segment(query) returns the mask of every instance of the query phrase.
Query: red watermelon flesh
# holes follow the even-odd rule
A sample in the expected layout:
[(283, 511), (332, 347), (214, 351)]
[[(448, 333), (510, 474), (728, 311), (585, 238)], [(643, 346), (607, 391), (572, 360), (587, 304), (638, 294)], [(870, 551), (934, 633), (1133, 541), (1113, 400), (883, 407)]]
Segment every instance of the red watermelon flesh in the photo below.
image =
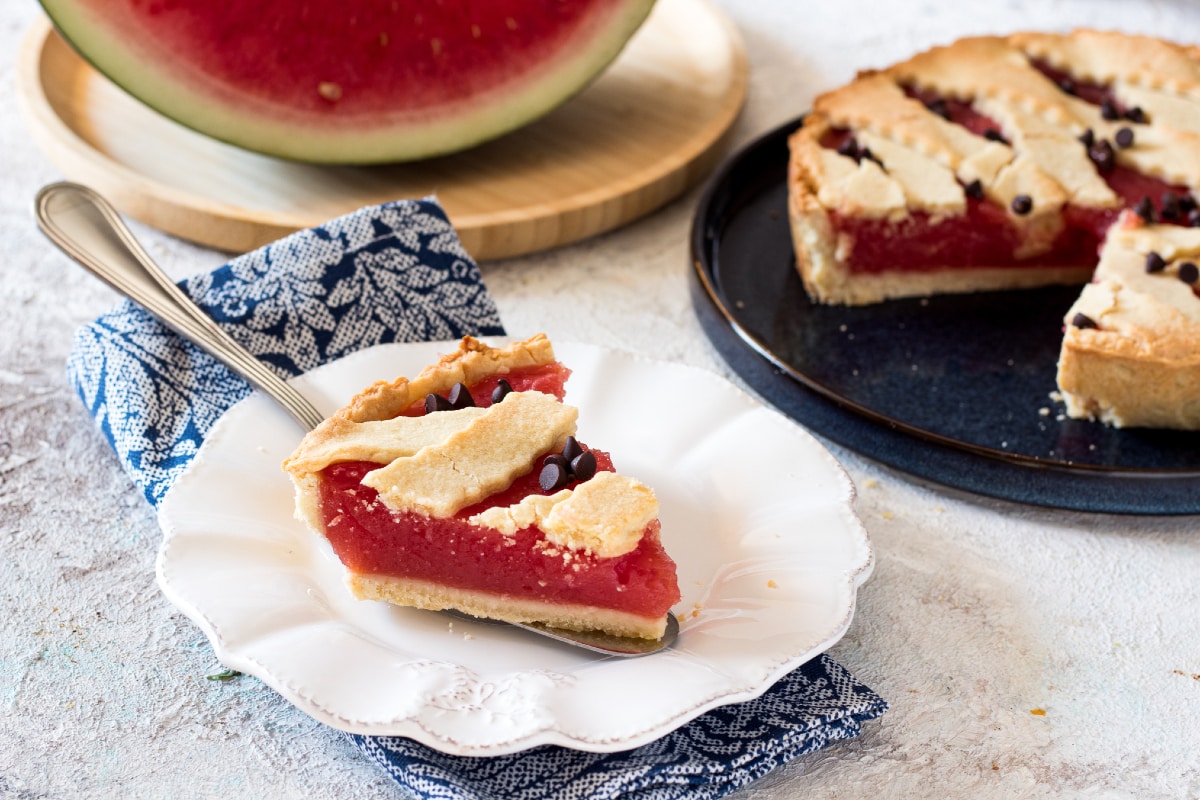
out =
[(416, 159), (459, 150), (508, 132), (555, 108), (590, 82), (614, 59), (648, 15), (652, 0), (305, 0), (41, 0), (62, 36), (103, 74), (150, 107), (204, 134), (266, 154), (319, 163), (370, 163)]

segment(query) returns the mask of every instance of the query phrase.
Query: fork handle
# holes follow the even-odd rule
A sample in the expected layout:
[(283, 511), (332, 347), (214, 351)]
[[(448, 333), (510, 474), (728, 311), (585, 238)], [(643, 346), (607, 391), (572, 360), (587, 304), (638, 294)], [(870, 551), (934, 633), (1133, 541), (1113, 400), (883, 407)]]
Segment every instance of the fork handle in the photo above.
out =
[(118, 292), (134, 301), (170, 328), (228, 367), (278, 403), (306, 429), (315, 428), (324, 416), (303, 396), (230, 336), (163, 272), (141, 246), (115, 210), (106, 200), (87, 187), (67, 181), (44, 186), (35, 197), (35, 214), (40, 230), (63, 251)]

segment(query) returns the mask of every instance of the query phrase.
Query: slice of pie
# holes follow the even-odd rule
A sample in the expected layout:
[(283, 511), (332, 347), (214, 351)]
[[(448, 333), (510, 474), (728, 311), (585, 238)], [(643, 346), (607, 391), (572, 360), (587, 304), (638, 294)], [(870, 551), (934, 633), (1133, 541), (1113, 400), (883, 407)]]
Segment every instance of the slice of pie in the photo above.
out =
[[(1020, 33), (1005, 37), (971, 37), (921, 54), (886, 69), (861, 73), (850, 84), (818, 97), (800, 129), (790, 138), (789, 215), (797, 268), (809, 295), (819, 303), (858, 305), (899, 297), (1087, 282), (1097, 266), (1098, 253), (1123, 212), (1132, 209), (1145, 224), (1137, 237), (1146, 250), (1166, 250), (1177, 231), (1200, 226), (1195, 190), (1200, 186), (1200, 58), (1194, 50), (1149, 37), (1081, 29), (1069, 34)], [(1195, 417), (1181, 407), (1153, 415), (1107, 413), (1094, 384), (1128, 375), (1114, 364), (1097, 373), (1095, 357), (1082, 364), (1064, 349), (1065, 375), (1091, 372), (1084, 395), (1063, 384), (1070, 415), (1096, 416), (1114, 424), (1139, 425), (1149, 418), (1174, 426)], [(1183, 387), (1196, 379), (1194, 357), (1172, 360), (1172, 385)], [(1190, 315), (1191, 291), (1175, 289), (1161, 313)], [(1135, 382), (1113, 392), (1150, 391)], [(1152, 292), (1142, 302), (1155, 307), (1163, 298)]]
[(1200, 428), (1200, 271), (1200, 228), (1148, 226), (1137, 215), (1127, 214), (1119, 225), (1109, 232), (1093, 282), (1086, 286), (1065, 317), (1066, 326), (1058, 368), (1058, 384), (1069, 414), (1074, 417), (1092, 417), (1119, 427)]
[(359, 598), (435, 610), (456, 609), (475, 616), (582, 631), (596, 630), (619, 636), (660, 639), (670, 607), (680, 599), (675, 565), (661, 545), (657, 498), (647, 486), (614, 471), (610, 456), (575, 439), (578, 410), (562, 402), (569, 370), (556, 360), (550, 341), (539, 334), (527, 340), (495, 348), (466, 336), (457, 349), (410, 380), (403, 377), (367, 388), (307, 436), (284, 464), (296, 487), (297, 516), (326, 539), (347, 570), (350, 589)]

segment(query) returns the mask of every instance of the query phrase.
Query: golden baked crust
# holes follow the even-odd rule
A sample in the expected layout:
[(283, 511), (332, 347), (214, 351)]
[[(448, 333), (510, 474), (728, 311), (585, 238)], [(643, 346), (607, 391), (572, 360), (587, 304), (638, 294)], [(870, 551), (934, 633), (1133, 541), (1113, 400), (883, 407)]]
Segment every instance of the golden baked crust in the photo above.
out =
[[(294, 452), (282, 463), (295, 485), (296, 516), (313, 530), (324, 535), (324, 526), (319, 507), (318, 472), (335, 461), (364, 460), (377, 461), (369, 452), (343, 446), (358, 424), (393, 419), (430, 393), (445, 394), (458, 382), (471, 384), (491, 376), (508, 374), (516, 369), (552, 364), (556, 359), (549, 337), (539, 333), (525, 340), (494, 347), (469, 336), (463, 337), (456, 350), (442, 356), (437, 363), (427, 366), (414, 378), (399, 377), (391, 381), (379, 381), (355, 395), (348, 403), (307, 434)], [(340, 451), (340, 455), (330, 459), (330, 451)], [(378, 464), (392, 460), (379, 457)]]
[(545, 334), (538, 333), (527, 339), (494, 348), (470, 336), (463, 337), (457, 350), (442, 356), (438, 362), (427, 367), (413, 379), (399, 377), (390, 382), (380, 381), (356, 395), (346, 406), (334, 415), (356, 422), (393, 418), (430, 393), (444, 394), (458, 382), (470, 384), (494, 375), (503, 375), (516, 369), (553, 363), (555, 358), (551, 342)]

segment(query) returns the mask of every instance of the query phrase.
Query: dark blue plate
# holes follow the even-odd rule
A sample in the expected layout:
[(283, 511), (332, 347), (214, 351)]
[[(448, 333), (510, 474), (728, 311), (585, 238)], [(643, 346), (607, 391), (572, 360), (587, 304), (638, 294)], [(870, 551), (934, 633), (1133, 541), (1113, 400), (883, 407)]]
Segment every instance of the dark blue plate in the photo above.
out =
[(725, 163), (706, 188), (694, 218), (691, 241), (693, 263), (692, 300), (703, 329), (732, 370), (769, 403), (818, 434), (880, 462), (924, 479), (983, 495), (1043, 506), (1098, 512), (1171, 515), (1200, 513), (1200, 433), (1142, 429), (1115, 429), (1097, 423), (1065, 418), (1062, 405), (1052, 400), (1062, 319), (1079, 290), (1078, 286), (900, 300), (864, 307), (828, 307), (810, 302), (794, 268), (786, 205), (787, 136), (800, 125), (797, 119), (761, 137)]

